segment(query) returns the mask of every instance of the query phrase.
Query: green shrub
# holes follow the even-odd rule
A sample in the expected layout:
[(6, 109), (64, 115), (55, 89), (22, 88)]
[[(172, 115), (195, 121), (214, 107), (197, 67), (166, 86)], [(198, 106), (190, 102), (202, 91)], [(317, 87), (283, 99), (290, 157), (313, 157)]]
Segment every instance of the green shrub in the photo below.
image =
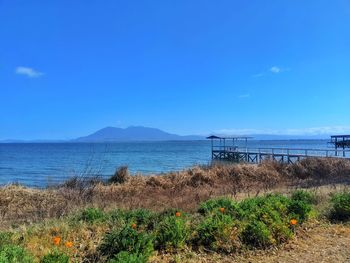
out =
[(293, 236), (293, 232), (291, 228), (290, 227), (290, 222), (285, 222), (279, 221), (281, 222), (278, 222), (268, 226), (270, 230), (272, 233), (274, 242), (277, 244), (281, 244), (287, 241)]
[[(276, 194), (272, 194), (262, 197), (258, 197), (244, 200), (240, 204), (242, 211), (243, 209), (245, 229), (242, 234), (242, 239), (247, 245), (261, 247), (265, 247), (274, 244), (282, 243), (291, 238), (292, 232), (289, 226), (289, 222), (290, 216), (288, 208), (292, 201), (288, 198), (282, 195)], [(247, 236), (249, 232), (254, 232), (257, 234), (251, 237)], [(266, 227), (269, 233), (264, 236), (268, 232), (264, 231), (265, 227)]]
[(142, 226), (146, 228), (147, 229), (153, 229), (155, 225), (155, 214), (152, 212), (148, 210), (144, 209), (136, 209), (138, 210), (133, 210), (125, 212), (124, 217), (125, 221), (129, 224), (131, 223), (135, 223), (139, 226)]
[(242, 210), (243, 218), (245, 219), (249, 218), (257, 216), (256, 215), (256, 214), (262, 206), (263, 205), (262, 202), (263, 199), (261, 197), (257, 197), (255, 198), (251, 198), (242, 200), (239, 204), (240, 209)]
[[(168, 208), (157, 214), (156, 218), (158, 219), (156, 219), (159, 223), (159, 221), (163, 220), (163, 218), (174, 215), (179, 211), (179, 209), (173, 208)], [(181, 212), (181, 214), (184, 216), (188, 216), (185, 213)]]
[(163, 249), (172, 248), (182, 248), (185, 244), (187, 239), (190, 235), (190, 231), (186, 221), (183, 217), (176, 217), (175, 215), (171, 215), (166, 217), (162, 221), (157, 224), (156, 231), (156, 238), (155, 242), (157, 248)]
[(108, 259), (110, 259), (114, 256), (123, 251), (133, 254), (142, 255), (147, 258), (152, 254), (153, 250), (153, 237), (145, 232), (138, 232), (131, 227), (127, 225), (123, 229), (119, 230), (115, 230), (111, 232), (106, 234), (101, 245), (100, 244), (99, 250), (101, 254), (107, 256)]
[(290, 199), (282, 195), (276, 194), (271, 194), (261, 197), (246, 199), (239, 203), (239, 207), (243, 210), (243, 217), (247, 219), (248, 218), (254, 219), (260, 216), (263, 208), (270, 211), (274, 211), (279, 214), (279, 217), (286, 217), (288, 213), (287, 205), (290, 203)]
[[(302, 222), (306, 220), (309, 216), (312, 209), (310, 203), (305, 202), (303, 197), (299, 194), (295, 196), (295, 199), (290, 199), (284, 196), (275, 194), (273, 195), (268, 195), (264, 197), (259, 197), (245, 200), (240, 203), (240, 206), (244, 214), (244, 218), (262, 220), (267, 224), (271, 225), (270, 224), (276, 221), (287, 222), (291, 218), (295, 218)], [(264, 216), (270, 218), (270, 223), (263, 219), (263, 215)]]
[(301, 201), (307, 204), (314, 204), (316, 203), (316, 199), (315, 195), (310, 193), (310, 192), (303, 190), (297, 190), (293, 192), (291, 196), (291, 199), (297, 201)]
[(225, 214), (227, 214), (233, 217), (234, 218), (241, 218), (242, 214), (242, 211), (237, 203), (232, 200), (233, 199), (227, 198), (219, 198), (217, 199), (211, 199), (201, 204), (198, 210), (199, 213), (203, 215), (207, 215), (211, 213), (218, 213), (220, 208), (224, 208), (225, 210)]
[(41, 259), (40, 263), (69, 263), (69, 258), (66, 254), (56, 251), (55, 251), (46, 255)]
[(126, 225), (129, 225), (136, 224), (138, 229), (153, 230), (156, 224), (157, 220), (157, 214), (151, 211), (144, 209), (140, 209), (125, 211), (118, 209), (109, 213), (109, 219), (114, 228), (123, 227)]
[(34, 260), (32, 256), (28, 254), (28, 252), (23, 248), (19, 246), (13, 245), (3, 245), (0, 249), (0, 262), (3, 263), (30, 263), (34, 262)]
[(123, 251), (119, 253), (114, 257), (114, 258), (107, 262), (112, 263), (144, 263), (148, 262), (148, 257), (142, 254), (133, 253), (125, 252), (127, 251)]
[(12, 244), (12, 238), (13, 234), (9, 232), (0, 232), (0, 250), (3, 246)]
[(212, 216), (207, 216), (197, 227), (195, 236), (193, 241), (195, 245), (199, 246), (203, 246), (215, 251), (219, 251), (230, 252), (234, 251), (239, 245), (238, 235), (239, 231), (238, 230), (237, 223), (233, 220), (231, 216), (222, 214), (215, 214)]
[(288, 227), (289, 223), (289, 219), (286, 215), (279, 213), (280, 211), (274, 209), (273, 207), (265, 205), (265, 206), (261, 207), (255, 214), (255, 218), (251, 218), (248, 222), (261, 222), (268, 227), (269, 231), (270, 231), (273, 238), (273, 243), (277, 243), (279, 244), (284, 242), (290, 238), (291, 238), (292, 234), (292, 230)]
[(254, 247), (263, 248), (270, 246), (276, 242), (273, 238), (272, 234), (269, 229), (264, 222), (260, 221), (251, 221), (245, 228), (241, 234), (241, 238), (244, 244)]
[(87, 209), (83, 210), (78, 218), (80, 220), (90, 223), (94, 223), (98, 221), (103, 221), (106, 219), (106, 215), (104, 212), (97, 208), (85, 208)]
[(269, 207), (279, 213), (281, 217), (287, 216), (288, 212), (287, 206), (291, 201), (289, 198), (283, 195), (279, 194), (271, 194), (264, 197), (263, 198), (263, 202), (265, 206)]
[(292, 200), (288, 206), (288, 211), (290, 215), (291, 218), (294, 218), (298, 219), (299, 222), (302, 223), (306, 220), (307, 220), (312, 209), (311, 210), (311, 205), (303, 201), (296, 200)]
[(126, 212), (122, 210), (118, 209), (115, 209), (108, 213), (108, 216), (109, 222), (113, 228), (117, 228), (124, 227), (126, 223), (125, 214)]
[(346, 192), (342, 193), (339, 193), (334, 195), (331, 200), (331, 206), (332, 206), (330, 215), (330, 219), (333, 220), (342, 221), (346, 221), (350, 220), (350, 192), (346, 193)]

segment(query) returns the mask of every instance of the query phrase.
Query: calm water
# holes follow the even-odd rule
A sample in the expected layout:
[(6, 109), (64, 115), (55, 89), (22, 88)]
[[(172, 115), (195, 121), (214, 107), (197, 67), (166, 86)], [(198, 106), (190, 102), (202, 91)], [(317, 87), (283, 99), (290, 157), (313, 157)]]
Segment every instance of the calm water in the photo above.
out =
[[(184, 169), (197, 164), (207, 164), (210, 162), (211, 152), (210, 141), (183, 141), (177, 142), (143, 142), (121, 143), (94, 143), (90, 144), (82, 143), (20, 143), (0, 144), (0, 184), (6, 184), (12, 182), (16, 182), (30, 186), (43, 187), (47, 185), (60, 182), (70, 177), (83, 174), (90, 175), (98, 174), (107, 177), (113, 174), (116, 168), (122, 165), (127, 165), (132, 173), (152, 174)], [(250, 141), (248, 146), (253, 147), (325, 148), (327, 148), (327, 141), (323, 140), (317, 140), (303, 141), (300, 140), (296, 141)]]

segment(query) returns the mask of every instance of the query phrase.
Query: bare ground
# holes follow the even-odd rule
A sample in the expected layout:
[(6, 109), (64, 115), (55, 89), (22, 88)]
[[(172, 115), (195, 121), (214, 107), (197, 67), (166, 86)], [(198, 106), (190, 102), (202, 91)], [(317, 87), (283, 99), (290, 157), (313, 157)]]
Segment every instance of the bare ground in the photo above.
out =
[(329, 224), (317, 222), (313, 222), (299, 231), (293, 240), (281, 247), (267, 250), (262, 250), (242, 252), (240, 255), (224, 256), (217, 254), (188, 254), (184, 253), (176, 256), (172, 255), (159, 255), (154, 257), (153, 261), (158, 263), (163, 262), (206, 263), (258, 263), (262, 262), (267, 263), (293, 263), (297, 262), (304, 263), (343, 263), (350, 262), (350, 225), (334, 224)]
[(322, 262), (326, 263), (341, 262), (350, 262), (350, 227), (342, 225), (324, 225), (322, 226), (315, 226), (309, 229), (305, 229), (298, 234), (296, 238), (275, 253), (264, 253), (264, 255), (253, 256), (250, 258), (243, 260), (241, 259), (237, 262), (280, 262), (291, 263), (297, 261), (306, 263), (307, 262)]

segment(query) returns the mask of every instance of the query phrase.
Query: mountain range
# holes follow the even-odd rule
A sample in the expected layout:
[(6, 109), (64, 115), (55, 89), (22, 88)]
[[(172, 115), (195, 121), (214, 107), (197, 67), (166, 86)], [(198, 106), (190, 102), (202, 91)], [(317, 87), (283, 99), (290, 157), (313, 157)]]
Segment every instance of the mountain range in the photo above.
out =
[(87, 136), (78, 138), (72, 141), (79, 142), (100, 142), (123, 141), (165, 141), (188, 140), (202, 140), (206, 138), (203, 136), (192, 135), (184, 136), (168, 133), (159, 129), (140, 126), (132, 126), (125, 128), (107, 127), (97, 131), (94, 133)]
[[(70, 140), (32, 140), (28, 141), (24, 140), (4, 140), (0, 141), (2, 143), (20, 143), (33, 142), (37, 143), (52, 142), (58, 143), (63, 142), (114, 142), (137, 141), (174, 141), (197, 140), (204, 140), (206, 136), (194, 135), (182, 136), (166, 132), (156, 128), (152, 128), (140, 126), (131, 126), (127, 128), (108, 127), (101, 129), (89, 135)], [(252, 134), (246, 136), (251, 136), (253, 140), (313, 140), (328, 139), (330, 135), (323, 134), (321, 135), (293, 135), (261, 134)]]

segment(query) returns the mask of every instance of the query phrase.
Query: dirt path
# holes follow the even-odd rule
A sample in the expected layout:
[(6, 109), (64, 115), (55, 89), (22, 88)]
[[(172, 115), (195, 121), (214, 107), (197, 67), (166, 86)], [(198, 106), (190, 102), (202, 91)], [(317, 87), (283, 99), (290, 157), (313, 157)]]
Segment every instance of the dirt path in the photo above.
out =
[(264, 251), (248, 252), (241, 255), (237, 255), (233, 257), (226, 256), (224, 257), (217, 254), (208, 256), (208, 254), (205, 255), (191, 254), (157, 258), (154, 262), (172, 262), (201, 263), (288, 263), (350, 263), (350, 224), (346, 225), (336, 224), (332, 225), (328, 224), (315, 223), (298, 232), (297, 236), (287, 244), (281, 248)]
[(305, 229), (298, 234), (297, 237), (283, 248), (272, 253), (267, 253), (260, 255), (252, 256), (247, 259), (239, 260), (236, 262), (264, 262), (285, 263), (294, 262), (305, 263), (309, 262), (328, 263), (335, 263), (350, 262), (350, 226), (338, 225), (325, 225), (321, 226), (314, 226), (308, 229)]

